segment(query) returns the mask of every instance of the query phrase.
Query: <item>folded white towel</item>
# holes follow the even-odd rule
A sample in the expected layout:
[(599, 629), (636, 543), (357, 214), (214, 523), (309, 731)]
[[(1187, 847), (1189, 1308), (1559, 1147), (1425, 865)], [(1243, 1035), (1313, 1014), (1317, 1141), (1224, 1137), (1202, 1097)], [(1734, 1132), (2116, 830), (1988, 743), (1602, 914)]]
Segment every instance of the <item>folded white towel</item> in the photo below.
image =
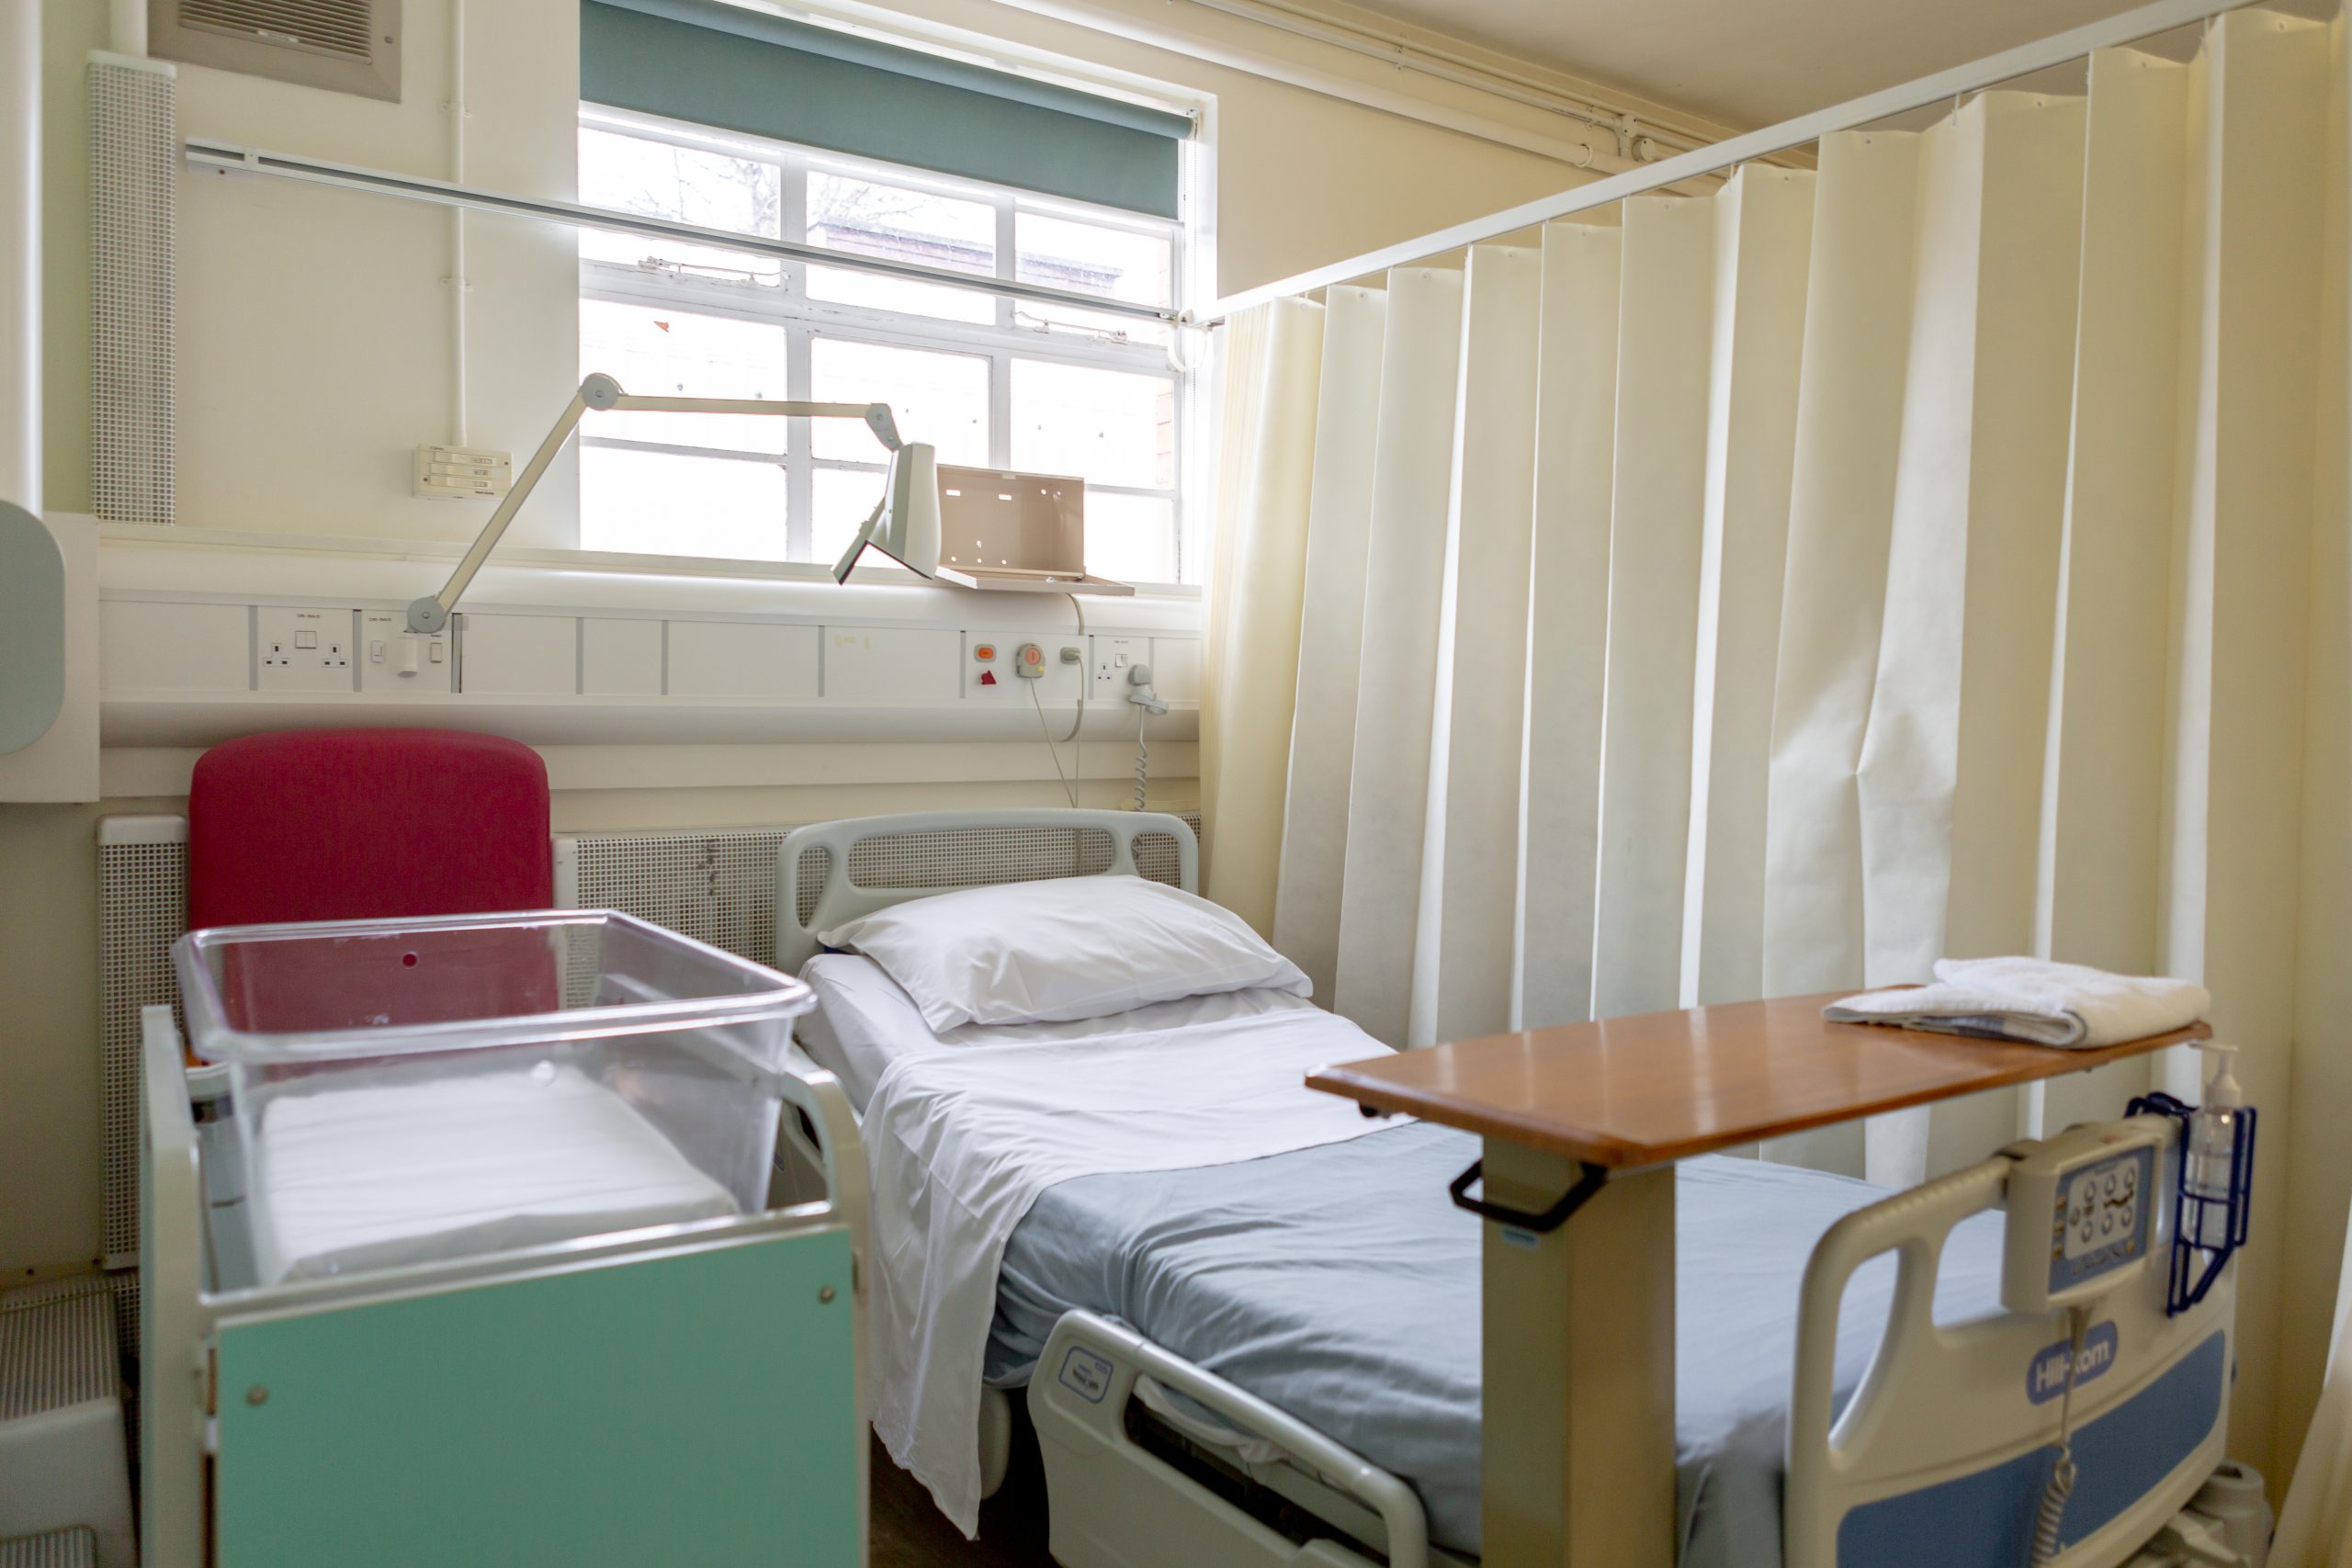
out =
[(2182, 1028), (2204, 1016), (2211, 1001), (2205, 987), (2163, 976), (2125, 976), (2082, 965), (2013, 956), (1966, 960), (1939, 960), (1935, 965), (1936, 983), (1919, 987), (1881, 990), (1846, 998), (1823, 1010), (1832, 1021), (1874, 1023), (2078, 1049), (2114, 1044)]

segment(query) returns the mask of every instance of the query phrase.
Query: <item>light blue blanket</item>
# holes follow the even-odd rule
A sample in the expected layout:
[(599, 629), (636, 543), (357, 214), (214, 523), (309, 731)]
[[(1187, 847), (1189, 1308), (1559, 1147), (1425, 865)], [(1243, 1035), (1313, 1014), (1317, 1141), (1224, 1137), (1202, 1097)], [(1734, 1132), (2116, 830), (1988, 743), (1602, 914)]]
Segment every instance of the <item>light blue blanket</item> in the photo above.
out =
[[(1445, 1183), (1478, 1155), (1474, 1136), (1410, 1123), (1351, 1142), (1238, 1164), (1155, 1174), (1086, 1176), (1047, 1190), (1012, 1235), (1004, 1255), (988, 1365), (991, 1383), (1023, 1382), (1061, 1313), (1081, 1307), (1124, 1321), (1154, 1341), (1294, 1414), (1418, 1488), (1437, 1544), (1473, 1556), (1479, 1550), (1480, 1224), (1450, 1204)], [(1800, 1282), (1815, 1242), (1837, 1218), (1887, 1193), (1848, 1178), (1740, 1159), (1702, 1158), (1678, 1168), (1678, 1488), (1685, 1568), (1776, 1568), (1781, 1562), (1781, 1484)], [(1987, 1213), (1959, 1226), (1943, 1254), (1936, 1314), (1945, 1323), (1997, 1310), (2001, 1216)], [(1841, 1315), (1838, 1377), (1844, 1390), (1858, 1383), (1884, 1322), (1894, 1274), (1883, 1258), (1855, 1276)]]

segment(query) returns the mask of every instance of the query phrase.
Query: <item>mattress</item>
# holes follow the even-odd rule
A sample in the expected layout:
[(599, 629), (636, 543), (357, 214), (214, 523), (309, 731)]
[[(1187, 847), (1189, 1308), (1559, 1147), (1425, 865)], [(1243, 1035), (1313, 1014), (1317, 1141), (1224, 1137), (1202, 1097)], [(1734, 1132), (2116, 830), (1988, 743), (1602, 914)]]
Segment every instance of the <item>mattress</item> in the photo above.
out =
[(796, 1021), (796, 1040), (811, 1058), (839, 1079), (853, 1106), (862, 1114), (884, 1072), (899, 1056), (933, 1051), (1001, 1044), (1114, 1036), (1216, 1023), (1270, 1012), (1313, 1008), (1309, 999), (1283, 991), (1255, 989), (1179, 998), (1095, 1019), (997, 1026), (968, 1024), (933, 1034), (909, 995), (874, 960), (854, 953), (825, 953), (809, 960), (799, 975), (817, 995), (818, 1010)]
[(616, 1094), (572, 1067), (541, 1066), (424, 1079), (369, 1075), (365, 1082), (280, 1094), (265, 1104), (249, 1147), (251, 1224), (263, 1283), (433, 1261), (634, 1228), (737, 1213), (736, 1201)]
[[(1056, 1320), (1075, 1307), (1106, 1315), (1303, 1419), (1417, 1488), (1437, 1544), (1473, 1556), (1479, 1548), (1480, 1223), (1452, 1206), (1444, 1188), (1480, 1151), (1475, 1135), (1409, 1122), (1352, 1141), (1241, 1164), (1150, 1174), (1087, 1176), (1048, 1189), (1013, 1234), (1002, 1257), (988, 1380), (1001, 1386), (1024, 1382)], [(1782, 1458), (1802, 1275), (1816, 1240), (1841, 1215), (1887, 1196), (1886, 1190), (1848, 1178), (1748, 1160), (1711, 1157), (1678, 1166), (1678, 1499), (1684, 1568), (1764, 1568), (1780, 1562)], [(1941, 1255), (1936, 1317), (1947, 1323), (1997, 1311), (2002, 1217), (1994, 1213), (1957, 1226)], [(1894, 1281), (1892, 1258), (1880, 1258), (1854, 1277), (1841, 1319), (1837, 1378), (1841, 1393), (1858, 1384), (1886, 1319)]]
[[(1479, 1548), (1480, 1223), (1452, 1205), (1445, 1186), (1480, 1153), (1475, 1135), (1408, 1122), (1347, 1142), (1218, 1167), (1074, 1178), (1046, 1190), (1010, 1237), (1001, 1259), (985, 1375), (997, 1387), (1024, 1384), (1059, 1316), (1080, 1307), (1125, 1322), (1157, 1343), (1288, 1411), (1416, 1487), (1439, 1546), (1474, 1556)], [(1684, 1568), (1768, 1568), (1779, 1562), (1785, 1424), (1803, 1273), (1815, 1243), (1835, 1220), (1889, 1193), (1853, 1179), (1752, 1160), (1710, 1157), (1678, 1166), (1678, 1495)], [(829, 953), (804, 967), (823, 1015), (800, 1041), (863, 1110), (884, 1070), (907, 1054), (1216, 1023), (1250, 1012), (1314, 1004), (1286, 994), (1252, 992), (1190, 998), (1079, 1023), (963, 1028), (934, 1037), (908, 997), (870, 959)], [(1998, 1311), (2002, 1216), (1993, 1213), (1956, 1226), (1941, 1256), (1936, 1316), (1947, 1323)], [(1854, 1276), (1840, 1320), (1838, 1381), (1841, 1394), (1858, 1384), (1888, 1316), (1893, 1260), (1881, 1258)]]

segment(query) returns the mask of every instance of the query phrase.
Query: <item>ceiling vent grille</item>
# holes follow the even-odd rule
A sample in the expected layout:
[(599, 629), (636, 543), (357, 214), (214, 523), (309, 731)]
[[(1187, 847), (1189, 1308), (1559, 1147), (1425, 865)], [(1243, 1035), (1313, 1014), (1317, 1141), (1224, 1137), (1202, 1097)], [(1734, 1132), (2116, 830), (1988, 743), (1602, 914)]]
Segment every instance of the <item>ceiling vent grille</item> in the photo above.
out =
[(288, 81), (311, 86), (397, 101), (400, 96), (401, 0), (150, 0), (150, 29), (153, 52), (164, 58)]

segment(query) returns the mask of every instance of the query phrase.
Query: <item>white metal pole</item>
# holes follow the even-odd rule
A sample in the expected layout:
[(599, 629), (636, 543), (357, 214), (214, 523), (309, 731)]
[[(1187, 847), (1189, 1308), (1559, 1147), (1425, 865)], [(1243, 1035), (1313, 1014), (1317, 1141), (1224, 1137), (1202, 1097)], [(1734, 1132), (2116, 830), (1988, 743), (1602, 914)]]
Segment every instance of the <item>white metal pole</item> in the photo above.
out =
[(0, 5), (0, 501), (14, 502), (38, 515), (42, 510), (42, 400), (40, 170), (41, 165), (40, 6), (35, 0), (11, 0)]
[(1220, 321), (1255, 305), (1344, 283), (1587, 210), (1591, 210), (1817, 141), (1823, 137), (1953, 98), (2242, 7), (2256, 0), (2156, 0), (2151, 4), (1891, 88), (1585, 185), (1219, 299), (1196, 319), (1203, 323)]
[(109, 47), (114, 53), (142, 58), (148, 53), (148, 32), (147, 0), (109, 0)]

